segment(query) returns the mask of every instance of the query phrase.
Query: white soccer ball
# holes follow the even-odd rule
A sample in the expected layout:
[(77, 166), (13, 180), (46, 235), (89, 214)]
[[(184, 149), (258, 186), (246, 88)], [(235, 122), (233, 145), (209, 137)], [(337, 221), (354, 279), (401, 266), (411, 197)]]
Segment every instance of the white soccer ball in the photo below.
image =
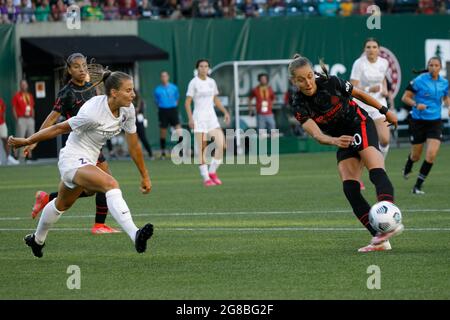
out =
[(400, 209), (394, 204), (390, 202), (386, 201), (381, 201), (372, 206), (369, 215), (369, 221), (372, 227), (377, 231), (382, 233), (386, 233), (392, 231), (401, 224), (402, 220), (402, 215)]

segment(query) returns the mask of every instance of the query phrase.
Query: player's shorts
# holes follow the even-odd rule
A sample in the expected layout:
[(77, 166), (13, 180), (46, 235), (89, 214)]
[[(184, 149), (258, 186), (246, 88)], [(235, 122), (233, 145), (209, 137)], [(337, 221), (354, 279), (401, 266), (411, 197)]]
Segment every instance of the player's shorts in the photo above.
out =
[(377, 131), (373, 119), (365, 115), (361, 114), (359, 116), (366, 120), (361, 120), (360, 124), (342, 135), (351, 135), (354, 137), (354, 141), (350, 147), (346, 148), (339, 148), (336, 155), (338, 163), (349, 158), (356, 158), (360, 159), (359, 151), (361, 151), (371, 146), (379, 150), (379, 143)]
[(58, 167), (60, 172), (61, 179), (66, 186), (71, 189), (73, 189), (78, 186), (73, 183), (73, 179), (78, 169), (82, 167), (87, 165), (91, 165), (96, 166), (96, 163), (81, 155), (70, 154), (66, 154), (62, 148), (59, 155)]
[(167, 128), (170, 126), (169, 125), (174, 127), (180, 124), (179, 118), (178, 111), (176, 107), (172, 108), (159, 108), (158, 117), (159, 115), (159, 124), (160, 128)]
[(409, 123), (410, 140), (411, 144), (422, 144), (428, 139), (433, 139), (442, 140), (442, 126), (443, 128), (442, 120), (419, 120), (411, 119)]
[(195, 120), (194, 118), (194, 133), (207, 133), (214, 129), (220, 128), (220, 125), (216, 115), (215, 117), (215, 115), (209, 119), (203, 119)]
[(358, 104), (360, 108), (364, 109), (368, 114), (374, 121), (380, 119), (386, 120), (384, 119), (386, 119), (385, 115), (381, 114), (378, 109), (374, 108), (375, 107), (367, 106), (362, 104)]
[(0, 124), (0, 137), (1, 139), (5, 139), (8, 138), (8, 132), (6, 123), (2, 123), (4, 124)]

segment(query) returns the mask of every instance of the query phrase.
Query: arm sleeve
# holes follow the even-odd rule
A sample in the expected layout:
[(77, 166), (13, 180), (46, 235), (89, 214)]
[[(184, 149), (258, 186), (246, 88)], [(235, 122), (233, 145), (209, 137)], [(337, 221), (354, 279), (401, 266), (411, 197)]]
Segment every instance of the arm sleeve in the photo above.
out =
[(69, 125), (73, 131), (77, 134), (80, 134), (81, 132), (89, 130), (99, 126), (99, 123), (94, 119), (95, 117), (89, 112), (90, 107), (85, 104), (80, 110), (77, 115), (73, 117), (68, 120)]
[(361, 75), (362, 71), (359, 62), (359, 60), (356, 60), (353, 65), (352, 68), (351, 72), (350, 79), (353, 80), (361, 81)]
[(136, 124), (135, 108), (133, 104), (132, 103), (128, 109), (127, 107), (127, 118), (123, 124), (123, 130), (128, 133), (132, 134), (136, 132), (137, 131)]
[(349, 82), (350, 81), (344, 80), (335, 76), (333, 76), (329, 79), (334, 82), (337, 90), (342, 93), (342, 95), (346, 97), (350, 97), (353, 89), (353, 85)]
[(194, 79), (190, 81), (188, 86), (188, 90), (187, 91), (186, 96), (194, 97), (195, 92), (194, 83)]
[(409, 84), (407, 89), (415, 93), (418, 91), (419, 91), (419, 86), (417, 78), (413, 80), (409, 83)]
[(408, 85), (405, 90), (406, 90), (416, 93), (416, 91), (413, 87), (412, 85), (413, 81), (411, 81)]

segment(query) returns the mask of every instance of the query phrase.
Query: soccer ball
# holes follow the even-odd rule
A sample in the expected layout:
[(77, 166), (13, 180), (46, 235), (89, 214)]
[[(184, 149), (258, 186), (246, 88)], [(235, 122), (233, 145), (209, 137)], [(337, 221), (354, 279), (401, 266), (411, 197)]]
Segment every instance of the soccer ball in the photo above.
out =
[(390, 202), (386, 201), (381, 201), (372, 206), (369, 213), (369, 221), (372, 227), (377, 231), (381, 233), (386, 233), (392, 231), (401, 224), (402, 218), (401, 212), (398, 207), (394, 204)]

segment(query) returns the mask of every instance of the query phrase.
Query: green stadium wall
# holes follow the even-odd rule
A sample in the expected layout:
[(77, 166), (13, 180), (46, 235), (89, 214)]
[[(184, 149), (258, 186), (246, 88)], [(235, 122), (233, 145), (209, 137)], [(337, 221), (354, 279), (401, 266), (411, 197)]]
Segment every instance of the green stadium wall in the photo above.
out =
[(15, 128), (12, 119), (13, 118), (11, 110), (11, 101), (14, 94), (17, 89), (16, 84), (17, 83), (15, 65), (15, 60), (14, 35), (15, 29), (13, 25), (0, 25), (0, 96), (5, 102), (7, 106), (7, 122), (8, 128)]

